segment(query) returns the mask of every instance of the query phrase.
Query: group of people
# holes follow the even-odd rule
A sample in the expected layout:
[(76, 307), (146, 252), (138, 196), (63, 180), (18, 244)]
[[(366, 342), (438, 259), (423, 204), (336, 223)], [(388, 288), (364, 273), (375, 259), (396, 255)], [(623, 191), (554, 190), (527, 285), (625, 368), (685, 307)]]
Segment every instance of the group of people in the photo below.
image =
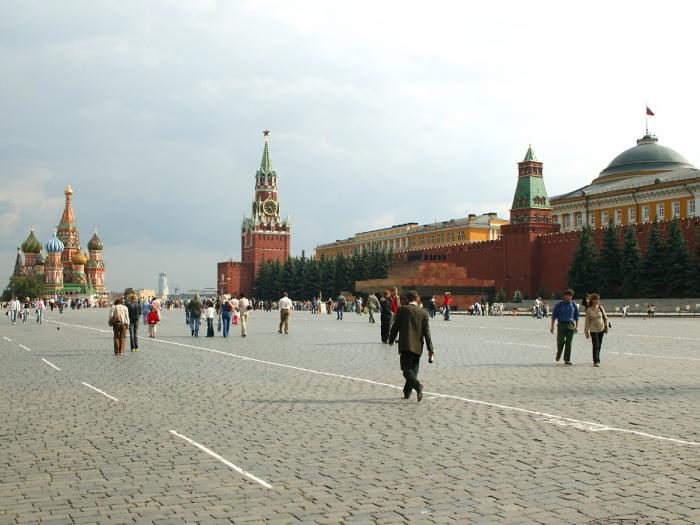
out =
[(115, 300), (109, 311), (108, 324), (113, 329), (114, 341), (114, 354), (118, 356), (124, 355), (126, 344), (126, 334), (129, 334), (131, 352), (139, 352), (138, 333), (141, 318), (148, 331), (148, 338), (155, 338), (157, 334), (157, 326), (161, 320), (162, 304), (157, 298), (138, 299), (135, 293), (131, 293), (126, 297), (126, 301), (120, 297)]
[(47, 309), (47, 305), (42, 296), (33, 301), (28, 296), (22, 302), (15, 296), (6, 306), (6, 316), (8, 316), (11, 324), (14, 325), (20, 322), (25, 325), (28, 323), (31, 308), (34, 309), (37, 324), (43, 324), (43, 316)]
[(240, 320), (242, 338), (247, 336), (248, 320), (249, 313), (253, 308), (252, 302), (242, 293), (238, 299), (235, 295), (225, 295), (217, 299), (207, 299), (203, 302), (198, 294), (185, 304), (186, 323), (190, 328), (191, 336), (198, 337), (202, 317), (207, 322), (207, 332), (206, 337), (215, 337), (214, 320), (218, 319), (217, 330), (223, 332), (223, 337), (229, 337), (231, 324), (238, 325)]
[[(552, 312), (550, 332), (554, 334), (555, 322), (557, 330), (557, 348), (555, 360), (560, 361), (563, 352), (564, 366), (572, 366), (571, 356), (573, 337), (578, 331), (580, 312), (579, 305), (573, 301), (574, 291), (568, 288), (562, 294), (562, 301), (556, 304)], [(593, 367), (600, 367), (600, 357), (603, 339), (611, 327), (606, 311), (600, 303), (600, 296), (596, 293), (587, 295), (584, 310), (585, 321), (584, 330), (586, 338), (591, 340)]]

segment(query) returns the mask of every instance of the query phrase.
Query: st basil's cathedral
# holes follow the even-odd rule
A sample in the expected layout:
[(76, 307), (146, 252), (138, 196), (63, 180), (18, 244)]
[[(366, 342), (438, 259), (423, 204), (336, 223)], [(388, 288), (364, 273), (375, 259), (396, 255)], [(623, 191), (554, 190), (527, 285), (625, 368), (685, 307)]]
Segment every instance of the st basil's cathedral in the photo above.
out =
[(87, 246), (87, 253), (81, 248), (80, 235), (72, 205), (73, 190), (69, 184), (65, 190), (65, 207), (60, 221), (53, 235), (45, 245), (46, 257), (43, 253), (42, 245), (37, 238), (33, 227), (27, 238), (18, 249), (14, 272), (15, 276), (25, 275), (38, 277), (43, 286), (44, 295), (48, 297), (97, 293), (101, 294), (105, 292), (105, 267), (102, 259), (103, 243), (95, 230)]

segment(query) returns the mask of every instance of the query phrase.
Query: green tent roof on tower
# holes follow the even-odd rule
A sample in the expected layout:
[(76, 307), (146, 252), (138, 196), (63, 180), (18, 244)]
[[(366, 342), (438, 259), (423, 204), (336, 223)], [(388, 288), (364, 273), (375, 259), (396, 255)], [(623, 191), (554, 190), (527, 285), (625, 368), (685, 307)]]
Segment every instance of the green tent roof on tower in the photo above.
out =
[[(272, 168), (267, 137), (269, 135), (265, 134), (265, 141), (263, 155), (262, 157), (260, 171), (265, 174), (272, 172)], [(266, 133), (270, 133), (266, 131)]]
[(524, 157), (523, 162), (528, 162), (533, 161), (537, 162), (538, 161), (535, 155), (531, 145), (529, 145), (525, 158)]

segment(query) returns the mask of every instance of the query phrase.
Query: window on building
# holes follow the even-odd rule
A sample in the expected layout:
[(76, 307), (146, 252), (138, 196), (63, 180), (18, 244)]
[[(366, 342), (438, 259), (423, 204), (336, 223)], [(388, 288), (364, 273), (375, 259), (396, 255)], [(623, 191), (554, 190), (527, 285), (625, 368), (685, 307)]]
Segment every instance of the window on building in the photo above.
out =
[(623, 220), (623, 214), (622, 210), (616, 210), (615, 215), (615, 224), (619, 225), (622, 224)]
[(628, 223), (632, 224), (636, 222), (636, 209), (634, 208), (629, 208), (628, 213)]
[(575, 227), (577, 227), (577, 228), (582, 226), (582, 214), (581, 212), (577, 212), (576, 211), (574, 220), (575, 222)]
[(645, 222), (649, 221), (650, 217), (650, 206), (643, 206), (642, 211), (642, 218)]
[(601, 223), (603, 226), (607, 226), (609, 222), (609, 212), (605, 211), (603, 211), (601, 215)]
[(570, 216), (569, 214), (565, 214), (563, 217), (564, 221), (564, 225), (563, 223), (564, 228), (568, 228), (571, 226), (570, 222)]
[(681, 209), (680, 202), (673, 202), (672, 207), (673, 205), (673, 217), (676, 218), (680, 217), (681, 213)]
[(596, 223), (595, 219), (595, 215), (594, 214), (590, 214), (589, 221), (590, 222), (590, 226), (594, 227)]
[(559, 217), (557, 215), (553, 215), (552, 219), (553, 223), (558, 224), (559, 222)]
[(688, 216), (695, 216), (696, 210), (696, 204), (694, 199), (692, 199), (688, 201)]
[(665, 205), (664, 203), (660, 203), (658, 204), (657, 205), (657, 219), (661, 219), (665, 218)]

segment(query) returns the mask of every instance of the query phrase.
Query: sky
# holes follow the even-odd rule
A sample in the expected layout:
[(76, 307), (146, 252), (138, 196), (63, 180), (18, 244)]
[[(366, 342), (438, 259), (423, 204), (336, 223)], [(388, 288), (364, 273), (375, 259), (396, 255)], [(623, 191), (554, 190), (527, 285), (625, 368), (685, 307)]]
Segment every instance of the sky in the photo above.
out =
[(408, 222), (426, 223), (494, 211), (507, 218), (518, 168), (530, 142), (544, 166), (545, 183), (550, 197), (586, 185), (616, 156), (644, 134), (646, 103), (656, 114), (648, 124), (661, 143), (682, 153), (692, 164), (700, 165), (697, 47), (697, 21), (700, 8), (690, 1), (548, 2), (276, 1), (62, 1), (4, 0), (0, 10), (0, 269), (11, 275), (16, 249), (33, 227), (44, 244), (61, 217), (65, 186), (71, 183), (83, 247), (96, 226), (104, 242), (108, 289), (156, 288), (158, 272), (167, 272), (171, 290), (215, 286), (217, 261), (240, 258), (240, 225), (250, 210), (263, 148), (262, 130), (269, 129), (271, 158), (278, 177), (281, 212), (292, 220), (292, 254), (312, 253), (315, 246), (370, 229)]

